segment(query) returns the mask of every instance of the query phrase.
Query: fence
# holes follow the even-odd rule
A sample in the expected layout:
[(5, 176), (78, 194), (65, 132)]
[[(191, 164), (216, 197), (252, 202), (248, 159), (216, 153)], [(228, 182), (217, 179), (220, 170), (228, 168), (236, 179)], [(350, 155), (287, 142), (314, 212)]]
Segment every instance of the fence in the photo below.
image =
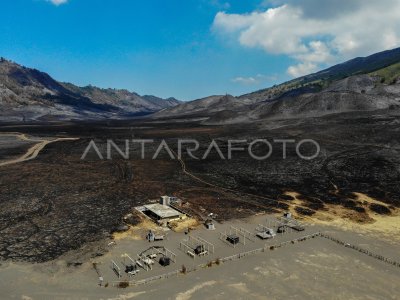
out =
[[(149, 283), (153, 281), (169, 278), (173, 276), (178, 276), (179, 273), (181, 273), (181, 270), (177, 270), (168, 273), (155, 276), (140, 280), (136, 281), (126, 281), (129, 285), (130, 286), (137, 286)], [(124, 281), (115, 281), (111, 284), (114, 286), (118, 286)]]
[[(250, 255), (253, 255), (285, 246), (289, 244), (293, 244), (317, 237), (322, 237), (330, 240), (336, 243), (345, 247), (353, 249), (367, 255), (395, 266), (400, 267), (400, 263), (395, 261), (391, 259), (375, 253), (369, 251), (354, 245), (349, 244), (331, 236), (324, 234), (320, 232), (315, 233), (298, 238), (283, 242), (273, 245), (266, 245), (263, 247), (229, 256), (217, 259), (222, 263), (241, 259)], [(172, 272), (136, 281), (130, 281), (128, 282), (130, 286), (136, 286), (146, 284), (156, 280), (165, 279), (173, 276), (177, 276), (182, 273), (182, 270), (177, 270)], [(185, 273), (193, 272), (201, 268), (207, 267), (209, 263), (201, 264), (196, 267), (190, 269), (186, 269)], [(113, 286), (117, 286), (122, 282), (120, 281), (116, 282), (113, 282)]]
[(328, 239), (340, 245), (357, 251), (384, 262), (393, 265), (397, 267), (400, 267), (400, 262), (395, 261), (390, 258), (387, 258), (383, 256), (362, 248), (358, 246), (347, 243), (326, 234), (321, 233), (320, 236), (324, 238)]
[(263, 252), (264, 252), (269, 249), (269, 250), (279, 248), (284, 246), (288, 244), (292, 244), (297, 242), (304, 241), (308, 239), (313, 238), (320, 235), (320, 233), (318, 232), (313, 234), (305, 236), (291, 240), (283, 242), (282, 242), (278, 244), (267, 246), (249, 251), (240, 253), (230, 256), (222, 258), (219, 260), (222, 262), (230, 261), (240, 259), (247, 256), (257, 254)]
[[(288, 244), (292, 244), (296, 242), (304, 241), (308, 239), (313, 238), (321, 234), (318, 232), (313, 234), (305, 236), (270, 246), (264, 246), (264, 247), (236, 254), (231, 256), (224, 257), (217, 260), (221, 263), (240, 259), (247, 256), (257, 254), (265, 251), (272, 248), (278, 248)], [(119, 286), (122, 282), (130, 286), (137, 286), (149, 283), (154, 281), (168, 278), (174, 276), (178, 276), (183, 270), (176, 270), (169, 273), (163, 274), (136, 281), (115, 281), (111, 284), (114, 286)], [(186, 268), (185, 273), (189, 273), (208, 266), (210, 264), (208, 263), (204, 264), (201, 264), (196, 267), (192, 268)]]

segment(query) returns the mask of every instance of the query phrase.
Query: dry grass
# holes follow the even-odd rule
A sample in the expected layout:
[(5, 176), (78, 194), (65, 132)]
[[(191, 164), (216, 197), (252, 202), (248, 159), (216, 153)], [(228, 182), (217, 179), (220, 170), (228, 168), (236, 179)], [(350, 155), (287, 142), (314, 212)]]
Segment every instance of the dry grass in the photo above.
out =
[(295, 210), (295, 206), (301, 206), (305, 203), (297, 197), (301, 195), (295, 192), (294, 192), (288, 192), (284, 193), (291, 196), (295, 199), (289, 202), (290, 207), (289, 210), (292, 214), (295, 217), (311, 223), (326, 225), (335, 226), (348, 231), (363, 233), (367, 233), (384, 239), (389, 241), (394, 240), (400, 241), (400, 210), (392, 210), (392, 215), (388, 216), (380, 215), (374, 212), (369, 208), (370, 204), (377, 204), (387, 206), (385, 203), (361, 193), (353, 193), (356, 197), (356, 201), (361, 203), (360, 205), (365, 208), (366, 212), (362, 213), (357, 212), (339, 205), (325, 204), (325, 210), (319, 210), (312, 216), (307, 216), (299, 215)]
[(170, 222), (170, 227), (173, 231), (178, 232), (182, 232), (186, 230), (188, 228), (195, 228), (199, 226), (200, 225), (199, 221), (193, 218), (188, 218), (183, 220)]
[(113, 239), (116, 240), (128, 239), (137, 240), (142, 240), (146, 237), (145, 236), (149, 230), (158, 231), (160, 228), (153, 222), (149, 219), (143, 216), (141, 216), (138, 212), (137, 216), (138, 215), (140, 219), (140, 223), (134, 226), (129, 226), (129, 230), (122, 232), (117, 232), (113, 234)]

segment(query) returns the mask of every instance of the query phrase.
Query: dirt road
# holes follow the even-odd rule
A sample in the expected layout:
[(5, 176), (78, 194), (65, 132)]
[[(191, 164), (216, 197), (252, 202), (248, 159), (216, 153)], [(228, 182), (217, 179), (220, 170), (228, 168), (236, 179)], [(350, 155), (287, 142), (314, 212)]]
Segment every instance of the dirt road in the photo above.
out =
[[(171, 150), (176, 158), (180, 162), (182, 170), (183, 173), (189, 176), (195, 180), (199, 182), (209, 186), (223, 191), (230, 192), (236, 194), (240, 194), (265, 200), (275, 203), (281, 203), (278, 200), (271, 198), (255, 194), (248, 193), (241, 191), (224, 187), (208, 182), (201, 178), (200, 178), (192, 173), (188, 170), (184, 161), (179, 157), (175, 151)], [(250, 203), (254, 205), (263, 209), (270, 209), (270, 207), (248, 199), (243, 200), (239, 199), (235, 199), (236, 202), (242, 202), (247, 204)]]
[(23, 141), (36, 142), (33, 146), (28, 149), (26, 153), (21, 156), (17, 158), (1, 162), (0, 163), (0, 167), (13, 164), (19, 163), (30, 160), (34, 159), (37, 157), (41, 150), (43, 150), (45, 146), (51, 143), (57, 142), (64, 141), (78, 140), (80, 138), (66, 138), (44, 139), (32, 138), (22, 133), (0, 133), (0, 137), (3, 136), (14, 136)]

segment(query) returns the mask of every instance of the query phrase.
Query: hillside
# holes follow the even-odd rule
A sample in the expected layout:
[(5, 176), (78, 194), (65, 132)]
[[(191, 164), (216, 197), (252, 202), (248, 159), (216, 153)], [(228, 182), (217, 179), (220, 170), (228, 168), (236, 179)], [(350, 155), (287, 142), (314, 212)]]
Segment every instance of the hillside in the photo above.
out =
[(295, 79), (273, 87), (237, 97), (229, 96), (215, 96), (182, 104), (170, 109), (165, 109), (153, 115), (154, 118), (168, 119), (191, 118), (201, 118), (205, 123), (218, 124), (248, 122), (265, 118), (274, 119), (284, 118), (315, 117), (336, 113), (355, 111), (370, 111), (382, 109), (396, 109), (400, 107), (400, 86), (399, 82), (400, 74), (400, 48), (382, 52), (363, 58), (356, 58), (344, 63), (334, 66), (322, 71)]
[(399, 105), (400, 48), (382, 52), (363, 58), (356, 58), (313, 74), (305, 76), (265, 89), (237, 97), (229, 95), (216, 95), (183, 103), (173, 98), (164, 99), (150, 95), (142, 95), (126, 90), (104, 89), (93, 86), (79, 87), (70, 83), (62, 83), (55, 80), (47, 74), (37, 70), (24, 67), (4, 59), (0, 59), (0, 116), (2, 121), (39, 121), (117, 119), (127, 119), (151, 114), (152, 119), (162, 119), (201, 120), (206, 123), (233, 123), (248, 122), (265, 118), (291, 118), (317, 116), (352, 111), (369, 111), (381, 109), (397, 109)]
[(125, 90), (109, 89), (103, 89), (93, 86), (79, 87), (69, 83), (62, 83), (55, 80), (46, 73), (19, 65), (6, 59), (0, 58), (0, 116), (2, 121), (54, 120), (86, 119), (117, 118), (125, 118), (152, 113), (168, 107), (173, 107), (181, 102), (173, 98), (164, 99), (154, 96), (141, 96), (136, 93)]
[(335, 65), (327, 69), (311, 74), (300, 77), (273, 87), (257, 91), (241, 96), (241, 98), (258, 99), (275, 99), (286, 96), (290, 93), (295, 95), (306, 92), (314, 92), (319, 91), (331, 84), (332, 82), (352, 76), (366, 74), (385, 69), (400, 62), (400, 48), (381, 52), (365, 57), (359, 57), (340, 64)]
[(399, 76), (400, 72), (400, 63), (396, 63), (387, 67), (370, 73), (371, 76), (379, 76), (381, 79), (381, 83), (392, 84), (394, 84), (397, 80)]

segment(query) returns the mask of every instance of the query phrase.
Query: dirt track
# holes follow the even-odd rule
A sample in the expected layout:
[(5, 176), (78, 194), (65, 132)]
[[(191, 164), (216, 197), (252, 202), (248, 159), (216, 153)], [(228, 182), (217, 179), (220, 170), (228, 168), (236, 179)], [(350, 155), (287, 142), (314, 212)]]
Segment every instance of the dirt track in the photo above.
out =
[[(243, 194), (248, 196), (266, 200), (275, 203), (280, 203), (276, 199), (254, 194), (242, 192), (237, 190), (224, 187), (208, 182), (190, 172), (187, 168), (185, 162), (174, 152), (176, 151), (171, 150), (177, 158), (180, 163), (182, 168), (182, 172), (197, 181), (204, 184), (217, 189), (234, 193)], [(247, 204), (250, 202), (255, 205), (255, 206), (263, 209), (267, 209), (271, 207), (264, 205), (263, 205), (259, 203), (251, 201), (248, 199), (245, 200), (235, 199), (236, 202), (243, 202)]]
[(26, 134), (20, 133), (8, 133), (4, 134), (0, 134), (0, 138), (2, 136), (15, 136), (19, 139), (25, 141), (36, 142), (38, 143), (34, 145), (28, 149), (26, 153), (19, 157), (15, 159), (5, 161), (0, 163), (0, 167), (3, 166), (14, 164), (34, 159), (35, 159), (43, 148), (47, 145), (51, 143), (62, 141), (70, 140), (77, 140), (80, 138), (57, 138), (52, 140), (38, 139), (29, 138)]

